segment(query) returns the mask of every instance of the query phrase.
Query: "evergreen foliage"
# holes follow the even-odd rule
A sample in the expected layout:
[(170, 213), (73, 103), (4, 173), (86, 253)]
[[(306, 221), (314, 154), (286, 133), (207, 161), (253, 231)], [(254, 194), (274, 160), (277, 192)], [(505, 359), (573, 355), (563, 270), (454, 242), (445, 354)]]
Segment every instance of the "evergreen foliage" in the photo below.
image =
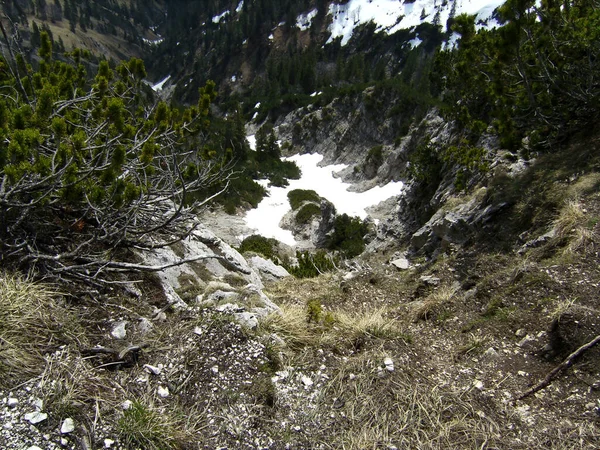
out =
[(84, 280), (93, 284), (102, 284), (106, 272), (124, 270), (111, 257), (117, 249), (152, 247), (158, 245), (162, 234), (170, 240), (184, 237), (189, 230), (185, 225), (200, 201), (184, 206), (190, 195), (226, 179), (228, 156), (202, 146), (203, 139), (210, 134), (211, 124), (209, 107), (216, 95), (214, 83), (209, 83), (199, 92), (199, 103), (185, 110), (173, 109), (163, 102), (155, 102), (142, 81), (146, 74), (143, 62), (135, 58), (111, 68), (107, 61), (100, 61), (95, 78), (89, 79), (82, 60), (82, 52), (72, 52), (72, 64), (54, 60), (51, 40), (46, 32), (40, 32), (39, 70), (26, 64), (17, 52), (14, 60), (0, 59), (0, 83), (4, 94), (0, 102), (0, 226), (2, 263), (58, 278)]
[(359, 255), (365, 250), (365, 242), (364, 238), (368, 231), (368, 225), (357, 217), (351, 217), (346, 214), (336, 216), (334, 223), (334, 231), (328, 239), (327, 248), (331, 250), (338, 250), (347, 258), (351, 258)]
[(320, 203), (321, 198), (315, 191), (311, 190), (295, 189), (288, 192), (287, 196), (293, 211), (301, 207), (303, 203), (307, 202), (311, 202)]
[(596, 121), (600, 94), (600, 11), (597, 2), (582, 0), (567, 0), (543, 2), (539, 5), (529, 0), (508, 0), (498, 10), (498, 18), (503, 26), (495, 29), (475, 31), (474, 17), (462, 15), (454, 19), (453, 30), (460, 34), (458, 51), (440, 51), (437, 58), (434, 84), (444, 86), (444, 96), (448, 105), (447, 114), (472, 133), (471, 144), (477, 138), (480, 130), (491, 124), (499, 134), (503, 147), (514, 150), (520, 147), (523, 138), (527, 138), (529, 149), (547, 149), (576, 131)]

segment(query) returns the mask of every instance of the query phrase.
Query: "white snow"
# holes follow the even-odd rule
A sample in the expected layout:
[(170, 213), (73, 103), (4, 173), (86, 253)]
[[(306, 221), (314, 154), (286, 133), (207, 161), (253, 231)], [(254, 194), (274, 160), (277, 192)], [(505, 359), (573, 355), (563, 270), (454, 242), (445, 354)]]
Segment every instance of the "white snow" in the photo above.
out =
[(256, 151), (256, 139), (255, 135), (250, 135), (246, 137), (249, 144), (250, 149), (254, 151)]
[(423, 41), (417, 37), (409, 41), (410, 46), (414, 48), (420, 45)]
[(236, 10), (235, 11), (239, 13), (242, 9), (244, 4), (244, 0), (241, 0), (236, 8)]
[[(488, 19), (496, 8), (505, 2), (502, 0), (449, 0), (444, 6), (440, 0), (416, 0), (412, 3), (404, 3), (398, 0), (351, 0), (344, 5), (331, 4), (329, 10), (333, 20), (329, 28), (331, 35), (328, 42), (338, 37), (342, 37), (341, 44), (345, 45), (349, 41), (356, 26), (373, 21), (377, 26), (377, 31), (384, 31), (391, 34), (401, 29), (406, 29), (414, 27), (425, 21), (430, 22), (438, 20), (440, 25), (444, 28), (450, 15), (454, 1), (456, 3), (455, 16), (464, 13), (477, 15), (477, 20), (483, 20)], [(497, 26), (496, 21), (490, 20), (487, 27)], [(424, 11), (427, 20), (420, 19)]]
[(269, 187), (269, 196), (264, 198), (256, 209), (250, 210), (245, 217), (245, 222), (249, 228), (255, 229), (257, 233), (265, 237), (273, 238), (292, 246), (297, 244), (291, 232), (280, 228), (279, 223), (283, 217), (291, 209), (287, 196), (288, 192), (295, 189), (310, 189), (316, 191), (318, 195), (327, 199), (334, 204), (338, 213), (367, 218), (366, 208), (377, 204), (393, 196), (400, 195), (403, 189), (403, 182), (392, 182), (382, 187), (378, 186), (361, 193), (347, 191), (351, 184), (344, 183), (340, 178), (335, 178), (333, 174), (347, 167), (342, 164), (319, 167), (319, 163), (322, 159), (322, 155), (316, 154), (303, 154), (284, 159), (296, 162), (302, 172), (301, 178), (297, 180), (290, 180), (287, 187)]
[(156, 92), (161, 91), (164, 85), (171, 77), (171, 75), (168, 75), (168, 76), (159, 82), (152, 86), (152, 89)]
[(302, 14), (297, 17), (297, 21), (296, 25), (300, 30), (304, 31), (309, 29), (315, 16), (317, 15), (318, 11), (319, 10), (315, 9), (307, 13), (303, 14)]
[(225, 11), (219, 15), (213, 17), (212, 19), (213, 23), (220, 23), (220, 22), (224, 17), (230, 13), (229, 10), (227, 10)]
[(164, 38), (159, 38), (154, 40), (150, 40), (145, 38), (142, 38), (143, 42), (144, 42), (149, 45), (157, 46), (163, 42), (164, 42)]

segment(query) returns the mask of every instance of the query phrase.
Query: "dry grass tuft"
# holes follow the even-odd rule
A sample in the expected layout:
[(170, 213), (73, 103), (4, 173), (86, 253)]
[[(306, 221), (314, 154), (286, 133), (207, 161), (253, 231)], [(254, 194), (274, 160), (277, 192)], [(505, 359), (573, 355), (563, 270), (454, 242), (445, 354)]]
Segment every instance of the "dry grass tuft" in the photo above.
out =
[(15, 275), (0, 272), (0, 387), (7, 387), (25, 379), (40, 374), (44, 369), (44, 354), (62, 344), (78, 341), (81, 332), (78, 328), (77, 321), (62, 303), (59, 293), (50, 286), (34, 282)]
[(347, 420), (342, 422), (344, 429), (331, 434), (330, 448), (359, 449), (386, 448), (393, 445), (398, 448), (418, 448), (422, 449), (463, 448), (493, 448), (494, 444), (500, 444), (502, 437), (492, 411), (471, 393), (454, 393), (443, 387), (429, 384), (406, 367), (382, 377), (378, 375), (377, 364), (380, 355), (367, 354), (340, 368), (327, 387), (323, 398), (334, 399), (344, 403), (340, 411)]
[(426, 320), (431, 318), (439, 311), (441, 307), (452, 302), (456, 291), (455, 287), (445, 285), (440, 287), (427, 297), (416, 307), (412, 310), (412, 317), (413, 321)]
[(584, 224), (586, 217), (581, 205), (578, 201), (572, 200), (567, 202), (560, 212), (554, 223), (554, 228), (556, 232), (556, 236), (559, 240), (568, 239), (572, 237), (576, 229)]
[(305, 305), (289, 304), (282, 304), (281, 309), (281, 314), (273, 313), (261, 321), (260, 332), (265, 333), (276, 333), (292, 350), (308, 346), (325, 346), (337, 348), (353, 347), (358, 343), (383, 339), (388, 340), (402, 339), (406, 341), (411, 339), (402, 332), (395, 320), (387, 317), (384, 309), (349, 311), (339, 309), (326, 313), (323, 320), (317, 323), (309, 318), (309, 311)]
[(280, 337), (290, 348), (295, 349), (318, 344), (319, 339), (309, 325), (307, 318), (307, 313), (305, 305), (287, 304), (280, 305), (281, 313), (274, 313), (269, 315), (263, 319), (260, 324), (259, 332), (264, 333), (273, 333)]

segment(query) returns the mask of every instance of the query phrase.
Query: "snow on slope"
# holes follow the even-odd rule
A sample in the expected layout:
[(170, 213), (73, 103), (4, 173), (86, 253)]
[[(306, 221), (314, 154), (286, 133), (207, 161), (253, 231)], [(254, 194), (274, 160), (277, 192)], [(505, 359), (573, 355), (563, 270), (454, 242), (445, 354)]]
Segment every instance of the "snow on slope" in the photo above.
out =
[(284, 215), (291, 209), (287, 196), (288, 192), (295, 189), (308, 189), (315, 190), (317, 194), (331, 201), (339, 214), (345, 213), (352, 216), (367, 217), (366, 208), (377, 204), (391, 197), (402, 194), (403, 182), (391, 182), (383, 187), (377, 186), (367, 191), (360, 193), (347, 191), (351, 184), (344, 183), (340, 178), (333, 177), (335, 173), (346, 167), (342, 164), (319, 167), (319, 163), (323, 157), (317, 153), (311, 154), (296, 155), (286, 159), (293, 161), (300, 167), (302, 174), (300, 180), (289, 180), (288, 187), (268, 187), (269, 196), (264, 198), (257, 208), (248, 211), (244, 219), (248, 227), (257, 230), (258, 234), (270, 238), (274, 238), (291, 246), (297, 245), (291, 231), (280, 228), (279, 224)]
[(504, 0), (435, 0), (417, 0), (412, 3), (405, 3), (401, 0), (351, 0), (343, 5), (334, 4), (330, 5), (329, 13), (332, 17), (333, 21), (329, 28), (331, 35), (329, 42), (338, 37), (342, 38), (341, 44), (345, 45), (350, 39), (355, 27), (373, 21), (377, 26), (377, 31), (384, 31), (391, 34), (401, 29), (407, 29), (418, 25), (423, 22), (438, 23), (444, 27), (454, 7), (456, 15), (464, 13), (477, 15), (477, 20), (484, 20), (490, 17), (495, 8), (503, 4)]

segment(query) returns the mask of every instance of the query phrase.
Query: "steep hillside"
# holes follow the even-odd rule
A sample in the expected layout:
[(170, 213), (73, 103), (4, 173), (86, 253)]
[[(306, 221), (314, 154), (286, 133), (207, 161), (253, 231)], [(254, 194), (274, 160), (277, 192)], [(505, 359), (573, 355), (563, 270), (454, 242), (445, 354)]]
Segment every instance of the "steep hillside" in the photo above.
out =
[[(463, 1), (277, 1), (36, 2), (6, 1), (4, 49), (17, 51), (0, 59), (0, 315), (0, 447), (10, 449), (381, 449), (595, 449), (600, 447), (600, 170), (599, 134), (600, 8), (588, 1), (484, 3)], [(298, 167), (284, 156), (323, 155), (324, 164), (344, 164), (337, 176), (360, 192), (395, 181), (403, 189), (379, 207), (368, 221), (340, 214), (323, 193), (306, 184), (276, 202), (289, 210), (280, 224), (310, 251), (256, 235), (247, 237), (246, 212), (272, 190), (300, 176)], [(68, 39), (90, 46), (98, 53), (56, 51)], [(136, 58), (114, 66), (102, 57), (146, 56), (150, 71)], [(162, 80), (167, 91), (157, 96), (143, 78)], [(29, 68), (19, 56), (19, 42), (33, 63)], [(60, 4), (65, 18), (52, 17)], [(41, 37), (37, 47), (34, 19)], [(326, 184), (320, 175), (311, 184)]]

